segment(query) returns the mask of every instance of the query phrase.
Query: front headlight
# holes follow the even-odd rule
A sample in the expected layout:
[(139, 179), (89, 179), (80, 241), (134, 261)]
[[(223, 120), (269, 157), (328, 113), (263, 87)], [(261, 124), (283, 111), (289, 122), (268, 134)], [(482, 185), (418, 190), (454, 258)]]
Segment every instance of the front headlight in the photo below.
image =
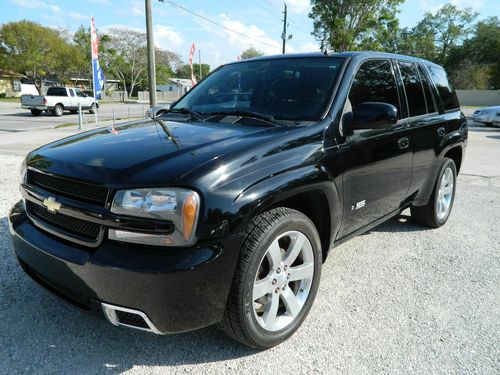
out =
[(200, 199), (198, 194), (191, 190), (179, 188), (140, 188), (142, 189), (120, 190), (116, 193), (110, 211), (116, 214), (170, 221), (174, 224), (174, 232), (167, 234), (142, 233), (115, 229), (109, 229), (109, 239), (153, 245), (174, 246), (190, 246), (196, 242), (196, 227), (200, 206)]

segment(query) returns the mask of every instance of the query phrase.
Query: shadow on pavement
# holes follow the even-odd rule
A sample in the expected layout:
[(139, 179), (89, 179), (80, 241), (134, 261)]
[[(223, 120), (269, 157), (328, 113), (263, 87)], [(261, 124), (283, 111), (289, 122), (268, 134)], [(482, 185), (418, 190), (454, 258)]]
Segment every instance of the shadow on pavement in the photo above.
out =
[(394, 217), (363, 234), (363, 235), (372, 233), (373, 232), (420, 232), (425, 231), (430, 229), (428, 228), (416, 223), (410, 215), (401, 214)]
[(105, 372), (120, 373), (136, 366), (168, 366), (214, 362), (251, 355), (258, 352), (241, 345), (230, 339), (213, 326), (189, 333), (162, 336), (113, 326), (105, 321), (86, 313), (54, 296), (29, 278), (21, 269), (17, 263), (10, 242), (7, 218), (0, 218), (0, 296), (2, 307), (0, 311), (0, 335), (2, 342), (0, 349), (0, 360), (3, 369), (9, 374), (29, 368), (33, 372), (100, 373)]
[(496, 139), (500, 139), (500, 135), (496, 135), (492, 136), (486, 136), (487, 138)]

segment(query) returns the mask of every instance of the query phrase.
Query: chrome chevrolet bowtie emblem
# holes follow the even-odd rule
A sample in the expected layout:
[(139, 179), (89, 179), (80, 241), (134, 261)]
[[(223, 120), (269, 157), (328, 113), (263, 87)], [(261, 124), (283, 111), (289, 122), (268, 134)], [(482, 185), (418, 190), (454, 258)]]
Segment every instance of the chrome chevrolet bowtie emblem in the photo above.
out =
[(59, 202), (58, 203), (54, 197), (49, 197), (45, 199), (44, 198), (43, 204), (47, 209), (49, 211), (54, 213), (61, 209), (61, 205)]

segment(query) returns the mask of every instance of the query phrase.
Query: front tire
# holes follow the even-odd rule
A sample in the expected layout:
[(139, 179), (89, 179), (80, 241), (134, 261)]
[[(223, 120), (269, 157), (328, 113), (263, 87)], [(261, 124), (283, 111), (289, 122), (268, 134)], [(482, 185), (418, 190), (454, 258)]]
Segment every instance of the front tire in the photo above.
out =
[(239, 263), (233, 282), (227, 304), (222, 326), (226, 334), (244, 344), (257, 349), (266, 349), (281, 343), (291, 336), (300, 326), (306, 317), (314, 301), (320, 281), (322, 258), (320, 238), (314, 224), (302, 213), (291, 209), (280, 207), (263, 213), (254, 218), (247, 231), (247, 236), (242, 246)]
[(97, 107), (95, 103), (92, 103), (91, 108), (90, 106), (89, 113), (91, 114), (95, 114), (97, 110)]
[(457, 174), (455, 164), (453, 160), (449, 158), (444, 158), (442, 162), (440, 172), (439, 172), (431, 198), (426, 206), (411, 206), (411, 215), (417, 223), (433, 228), (438, 228), (445, 224), (449, 217), (454, 202), (456, 186), (456, 178)]

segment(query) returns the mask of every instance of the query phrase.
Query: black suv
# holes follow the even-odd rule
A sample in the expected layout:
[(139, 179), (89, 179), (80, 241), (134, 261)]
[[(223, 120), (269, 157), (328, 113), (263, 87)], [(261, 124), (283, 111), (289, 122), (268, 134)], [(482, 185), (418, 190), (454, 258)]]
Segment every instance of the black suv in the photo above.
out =
[(101, 128), (72, 136), (37, 149), (27, 156), (21, 172), (22, 200), (13, 207), (9, 220), (15, 252), (22, 269), (39, 283), (70, 303), (105, 317), (110, 323), (163, 334), (187, 331), (217, 323), (232, 337), (254, 348), (268, 348), (285, 340), (296, 331), (310, 310), (319, 285), (322, 264), (330, 250), (338, 244), (377, 225), (409, 207), (416, 222), (435, 228), (447, 222), (453, 203), (457, 177), (462, 161), (467, 138), (467, 124), (443, 68), (430, 62), (405, 56), (371, 52), (287, 55), (260, 58), (223, 65), (207, 77), (158, 118), (127, 123), (111, 129)]

